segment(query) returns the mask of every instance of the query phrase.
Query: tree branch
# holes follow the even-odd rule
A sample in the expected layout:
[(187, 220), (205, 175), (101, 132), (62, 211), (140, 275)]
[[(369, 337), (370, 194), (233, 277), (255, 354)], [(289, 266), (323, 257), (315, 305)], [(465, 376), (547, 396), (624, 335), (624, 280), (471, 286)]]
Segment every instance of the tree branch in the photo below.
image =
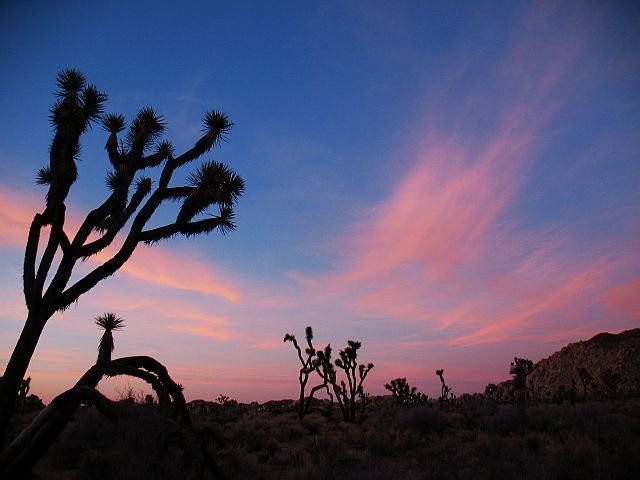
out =
[(86, 258), (98, 253), (110, 245), (118, 233), (135, 212), (138, 208), (149, 191), (149, 184), (141, 182), (124, 211), (118, 218), (114, 225), (112, 225), (102, 237), (83, 246), (78, 253), (78, 258)]
[(44, 225), (44, 220), (42, 215), (38, 213), (34, 217), (29, 230), (27, 241), (25, 249), (25, 254), (23, 266), (23, 288), (26, 302), (29, 309), (33, 307), (35, 301), (39, 299), (36, 294), (35, 284), (36, 280), (35, 266), (40, 235), (40, 231)]
[(214, 217), (193, 222), (183, 223), (175, 223), (144, 231), (139, 236), (139, 240), (147, 244), (170, 238), (177, 234), (181, 234), (187, 237), (209, 232), (225, 224), (225, 221), (219, 217)]

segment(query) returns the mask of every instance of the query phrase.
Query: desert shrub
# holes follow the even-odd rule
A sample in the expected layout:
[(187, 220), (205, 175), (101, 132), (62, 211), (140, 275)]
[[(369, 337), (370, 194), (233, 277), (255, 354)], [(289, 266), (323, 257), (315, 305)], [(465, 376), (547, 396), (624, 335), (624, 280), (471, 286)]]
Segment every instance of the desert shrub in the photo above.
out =
[(553, 405), (544, 404), (541, 404), (530, 407), (527, 418), (527, 427), (529, 431), (540, 432), (556, 432), (558, 427), (557, 420), (559, 412), (558, 408)]
[(399, 411), (397, 415), (397, 423), (400, 428), (414, 430), (421, 434), (435, 433), (441, 436), (448, 425), (447, 417), (439, 410), (426, 405), (422, 405), (412, 409)]
[(136, 405), (120, 403), (120, 418), (117, 425), (104, 418), (92, 408), (83, 408), (78, 411), (67, 428), (43, 459), (38, 468), (42, 471), (73, 469), (77, 471), (76, 480), (111, 479), (124, 480), (146, 478), (153, 478), (158, 480), (179, 478), (187, 480), (201, 477), (204, 460), (202, 453), (196, 440), (183, 425), (158, 415), (155, 410)]
[(462, 416), (463, 421), (466, 428), (477, 428), (483, 417), (494, 414), (497, 409), (497, 402), (491, 399), (481, 395), (470, 395), (466, 394), (458, 397), (457, 410)]
[(521, 426), (521, 418), (516, 408), (512, 405), (500, 405), (496, 410), (495, 414), (484, 417), (479, 420), (479, 428), (488, 433), (502, 435), (509, 435), (513, 433), (518, 432)]
[(282, 424), (273, 432), (275, 437), (278, 441), (285, 442), (295, 442), (299, 440), (305, 436), (305, 430), (303, 426), (298, 423), (293, 423), (287, 422)]
[(220, 394), (218, 398), (217, 397), (216, 402), (223, 410), (232, 409), (238, 407), (238, 402), (234, 399), (232, 399), (228, 396)]

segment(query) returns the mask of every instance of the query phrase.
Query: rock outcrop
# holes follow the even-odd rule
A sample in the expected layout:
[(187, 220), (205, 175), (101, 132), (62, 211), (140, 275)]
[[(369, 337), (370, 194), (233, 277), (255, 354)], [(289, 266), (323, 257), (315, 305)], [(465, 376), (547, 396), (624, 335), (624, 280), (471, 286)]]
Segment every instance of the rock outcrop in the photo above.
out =
[(535, 370), (528, 376), (527, 383), (529, 391), (535, 400), (547, 400), (567, 398), (609, 398), (635, 396), (640, 396), (640, 327), (617, 334), (601, 333), (588, 340), (569, 344), (559, 351), (537, 363)]

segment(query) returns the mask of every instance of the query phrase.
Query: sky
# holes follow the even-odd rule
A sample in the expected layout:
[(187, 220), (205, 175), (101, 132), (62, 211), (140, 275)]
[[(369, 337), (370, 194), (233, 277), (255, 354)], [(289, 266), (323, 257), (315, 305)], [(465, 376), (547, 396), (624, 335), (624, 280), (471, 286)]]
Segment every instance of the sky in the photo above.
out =
[[(227, 140), (201, 159), (223, 161), (245, 178), (246, 190), (236, 206), (236, 231), (139, 247), (129, 263), (48, 322), (31, 363), (32, 391), (47, 402), (70, 386), (95, 362), (100, 332), (93, 318), (110, 311), (124, 319), (127, 327), (115, 333), (115, 356), (151, 355), (166, 365), (188, 400), (226, 395), (243, 402), (297, 397), (299, 364), (292, 344), (282, 342), (286, 332), (303, 339), (306, 325), (313, 326), (317, 348), (330, 343), (337, 353), (350, 339), (362, 341), (359, 360), (376, 364), (364, 385), (374, 395), (385, 394), (384, 384), (400, 376), (432, 397), (439, 393), (439, 368), (455, 393), (483, 391), (486, 384), (506, 380), (514, 356), (541, 360), (565, 345), (605, 331), (614, 333), (640, 326), (640, 4), (629, 1), (594, 2), (260, 1), (217, 2), (85, 1), (40, 2), (8, 0), (0, 6), (0, 344), (0, 367), (4, 368), (26, 318), (21, 269), (27, 229), (34, 214), (43, 209), (45, 190), (34, 182), (37, 170), (47, 164), (52, 131), (48, 120), (58, 71), (75, 67), (109, 97), (105, 110), (132, 119), (140, 107), (153, 106), (168, 124), (164, 137), (180, 152), (190, 148), (201, 133), (203, 115), (212, 108), (225, 112), (235, 124)], [(96, 125), (83, 137), (78, 179), (67, 200), (69, 230), (107, 196), (106, 132)], [(150, 388), (132, 381), (103, 381), (98, 387), (114, 399), (129, 387), (150, 392)], [(175, 205), (157, 213), (156, 224), (175, 215)], [(100, 263), (92, 258), (77, 271), (75, 279)], [(174, 178), (177, 186), (199, 161)]]

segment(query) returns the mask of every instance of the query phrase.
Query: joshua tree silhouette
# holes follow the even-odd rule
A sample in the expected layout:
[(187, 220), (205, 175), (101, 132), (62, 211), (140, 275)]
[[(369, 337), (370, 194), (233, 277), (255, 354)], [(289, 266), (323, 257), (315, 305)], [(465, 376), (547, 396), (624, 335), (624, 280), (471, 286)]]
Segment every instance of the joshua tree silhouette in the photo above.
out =
[(527, 378), (536, 367), (532, 361), (528, 359), (515, 357), (514, 360), (510, 365), (510, 373), (512, 374), (513, 378), (515, 401), (518, 407), (518, 411), (525, 433), (526, 431), (526, 406), (528, 398), (527, 389)]
[(300, 387), (299, 402), (297, 410), (298, 418), (303, 419), (308, 410), (316, 392), (324, 388), (332, 400), (331, 394), (328, 387), (326, 378), (319, 372), (320, 377), (323, 379), (323, 383), (314, 386), (311, 390), (307, 398), (305, 392), (309, 379), (310, 374), (319, 369), (320, 365), (318, 360), (317, 353), (313, 345), (313, 331), (311, 326), (307, 326), (305, 332), (307, 346), (303, 355), (302, 349), (300, 347), (295, 336), (287, 333), (284, 338), (284, 342), (290, 341), (296, 350), (301, 366), (299, 373), (299, 381)]
[(99, 364), (105, 364), (111, 361), (111, 355), (114, 349), (114, 341), (112, 331), (118, 330), (124, 327), (124, 320), (109, 312), (95, 318), (95, 324), (104, 329), (104, 333), (99, 343), (97, 362)]
[(410, 387), (410, 386), (405, 377), (392, 379), (389, 383), (384, 385), (385, 389), (389, 390), (395, 403), (402, 406), (408, 406), (423, 403), (427, 400), (427, 396), (417, 391), (417, 387)]
[(445, 382), (443, 374), (445, 370), (441, 369), (436, 370), (436, 374), (440, 379), (442, 385), (441, 390), (441, 395), (439, 399), (439, 403), (443, 406), (447, 406), (451, 402), (453, 395), (452, 390)]
[(358, 364), (357, 359), (358, 351), (362, 345), (359, 341), (348, 340), (348, 346), (339, 352), (340, 358), (335, 360), (335, 365), (339, 368), (343, 370), (347, 379), (347, 384), (342, 380), (339, 387), (334, 377), (332, 385), (342, 411), (344, 419), (351, 422), (355, 422), (356, 418), (356, 396), (360, 394), (364, 395), (363, 387), (363, 383), (371, 369), (374, 367), (373, 363), (365, 364)]
[[(28, 314), (22, 331), (0, 382), (0, 444), (4, 444), (8, 424), (15, 406), (18, 391), (45, 325), (55, 313), (63, 311), (104, 279), (115, 273), (131, 256), (140, 243), (152, 244), (176, 235), (193, 236), (217, 230), (224, 234), (234, 228), (234, 205), (245, 188), (242, 178), (226, 166), (216, 162), (205, 162), (193, 172), (184, 186), (171, 186), (170, 182), (175, 171), (199, 158), (226, 138), (232, 124), (224, 113), (213, 111), (205, 114), (203, 133), (194, 146), (180, 155), (175, 155), (170, 142), (159, 140), (165, 128), (164, 119), (151, 108), (142, 108), (130, 124), (124, 141), (117, 136), (126, 128), (124, 116), (116, 114), (103, 115), (106, 95), (87, 83), (84, 76), (75, 69), (61, 71), (57, 78), (57, 100), (50, 111), (54, 135), (50, 148), (49, 163), (38, 172), (37, 182), (48, 187), (45, 207), (42, 213), (35, 214), (27, 238), (24, 258), (23, 285)], [(112, 170), (106, 179), (110, 192), (104, 202), (89, 212), (74, 236), (65, 228), (66, 198), (78, 175), (76, 163), (80, 153), (80, 139), (90, 126), (98, 121), (108, 133), (106, 149)], [(123, 241), (116, 253), (73, 284), (69, 285), (76, 263), (104, 251), (120, 235)], [(167, 202), (176, 200), (182, 202), (174, 222), (153, 228), (147, 228), (147, 224), (159, 207)], [(160, 167), (159, 180), (155, 183), (140, 174), (144, 169)], [(47, 236), (44, 248), (38, 255), (42, 234)], [(207, 213), (210, 207), (218, 208), (216, 213)], [(155, 142), (156, 146), (154, 153), (147, 153)], [(89, 239), (92, 233), (98, 234), (96, 239)]]

